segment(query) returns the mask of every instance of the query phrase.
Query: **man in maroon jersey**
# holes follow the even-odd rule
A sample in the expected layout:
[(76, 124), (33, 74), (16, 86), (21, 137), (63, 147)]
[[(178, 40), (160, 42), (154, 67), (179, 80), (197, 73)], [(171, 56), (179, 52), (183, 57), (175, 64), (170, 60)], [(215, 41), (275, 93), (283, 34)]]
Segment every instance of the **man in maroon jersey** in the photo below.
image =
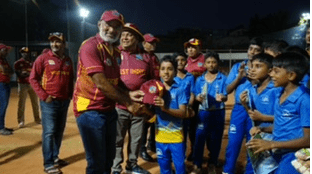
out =
[[(142, 84), (147, 81), (153, 79), (158, 79), (159, 77), (158, 70), (154, 68), (156, 67), (155, 62), (156, 57), (144, 51), (139, 49), (139, 44), (144, 40), (143, 36), (136, 25), (131, 23), (125, 24), (121, 35), (120, 42), (122, 47), (121, 52), (121, 60), (120, 69), (121, 79), (126, 86), (129, 91), (139, 90)], [(116, 150), (116, 154), (113, 165), (112, 169), (114, 174), (121, 173), (122, 169), (121, 165), (123, 161), (123, 153), (124, 139), (127, 132), (129, 132), (128, 151), (128, 157), (127, 161), (126, 170), (129, 173), (145, 174), (149, 174), (148, 171), (138, 166), (137, 162), (143, 130), (143, 126), (145, 121), (145, 117), (134, 117), (132, 113), (128, 111), (126, 107), (122, 104), (118, 102), (117, 107), (118, 116), (117, 127)]]
[(1, 100), (0, 105), (0, 134), (3, 135), (11, 135), (13, 131), (13, 129), (6, 128), (5, 125), (5, 116), (7, 107), (9, 102), (10, 92), (10, 79), (13, 73), (13, 71), (8, 62), (6, 58), (9, 52), (12, 48), (12, 47), (4, 45), (5, 44), (0, 43), (0, 96)]
[(52, 173), (57, 174), (63, 172), (57, 167), (67, 165), (67, 162), (62, 160), (58, 157), (66, 121), (68, 108), (73, 92), (73, 68), (71, 59), (65, 55), (65, 38), (63, 33), (56, 32), (54, 33), (50, 33), (49, 39), (51, 49), (39, 56), (34, 63), (29, 79), (30, 84), (40, 99), (40, 105), (41, 109), (43, 133), (42, 134), (42, 145), (44, 164), (44, 171), (47, 173)]
[(110, 174), (116, 148), (116, 123), (118, 115), (115, 109), (116, 102), (126, 106), (127, 110), (134, 114), (140, 114), (143, 105), (137, 103), (132, 100), (142, 101), (142, 92), (129, 92), (120, 88), (124, 86), (120, 79), (120, 72), (117, 60), (120, 56), (120, 52), (115, 46), (120, 37), (124, 23), (123, 15), (115, 10), (108, 10), (103, 13), (98, 23), (99, 33), (83, 42), (79, 51), (77, 77), (74, 93), (73, 100), (74, 113), (77, 118), (76, 120), (83, 142), (86, 155), (87, 164), (86, 173), (93, 173)]
[(36, 94), (32, 88), (29, 83), (29, 77), (33, 64), (33, 62), (30, 57), (30, 52), (28, 48), (29, 47), (21, 47), (20, 52), (22, 57), (14, 63), (14, 67), (16, 75), (17, 75), (18, 89), (19, 96), (18, 107), (18, 114), (17, 112), (18, 118), (18, 124), (19, 128), (20, 128), (24, 127), (25, 121), (24, 115), (25, 105), (27, 95), (28, 93), (31, 100), (31, 101), (34, 117), (35, 122), (39, 124), (41, 123), (40, 117), (39, 116), (39, 112), (38, 99)]
[[(202, 75), (206, 70), (204, 66), (204, 62), (205, 60), (204, 56), (201, 52), (202, 43), (199, 39), (195, 38), (191, 38), (189, 41), (184, 43), (184, 49), (185, 49), (188, 56), (187, 61), (185, 68), (189, 73), (193, 74), (195, 78), (196, 78)], [(187, 159), (187, 160), (192, 161), (193, 157), (193, 147), (195, 140), (195, 136), (197, 124), (197, 118), (197, 114), (199, 103), (195, 101), (192, 107), (195, 112), (195, 117), (191, 118), (189, 121), (189, 126), (188, 130), (189, 134), (189, 138), (191, 143), (191, 151)]]

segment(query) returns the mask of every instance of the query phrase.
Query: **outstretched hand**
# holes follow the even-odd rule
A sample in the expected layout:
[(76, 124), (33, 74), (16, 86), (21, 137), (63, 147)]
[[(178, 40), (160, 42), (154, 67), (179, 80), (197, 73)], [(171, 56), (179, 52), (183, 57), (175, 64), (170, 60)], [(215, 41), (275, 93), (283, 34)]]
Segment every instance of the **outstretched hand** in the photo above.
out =
[(143, 101), (144, 93), (144, 92), (140, 90), (135, 90), (137, 91), (131, 91), (130, 90), (129, 95), (131, 99), (132, 100), (136, 102), (142, 102)]

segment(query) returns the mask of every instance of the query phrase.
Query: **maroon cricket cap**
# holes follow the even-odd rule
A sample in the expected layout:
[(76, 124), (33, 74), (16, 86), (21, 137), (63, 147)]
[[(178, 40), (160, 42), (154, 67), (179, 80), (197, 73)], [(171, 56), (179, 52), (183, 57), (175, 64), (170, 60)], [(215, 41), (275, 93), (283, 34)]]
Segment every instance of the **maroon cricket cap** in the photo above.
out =
[(126, 23), (123, 28), (123, 31), (131, 31), (138, 35), (139, 39), (140, 42), (144, 41), (144, 39), (143, 35), (140, 31), (139, 29), (135, 24), (131, 23)]
[(61, 40), (59, 41), (65, 42), (65, 37), (63, 33), (59, 32), (52, 32), (54, 33), (50, 33), (48, 38), (50, 41), (56, 38), (57, 39)]
[(124, 24), (124, 18), (122, 14), (121, 14), (116, 10), (106, 10), (108, 11), (104, 11), (104, 13), (102, 15), (100, 20), (105, 20), (103, 21), (108, 22), (113, 20), (117, 20), (121, 22), (123, 26)]
[(144, 92), (145, 94), (143, 98), (143, 103), (147, 104), (151, 104), (154, 105), (154, 99), (157, 95), (158, 96), (162, 97), (164, 93), (165, 89), (165, 87), (163, 83), (161, 81), (153, 79), (154, 80), (150, 80), (142, 84), (140, 90)]
[(3, 49), (11, 50), (13, 48), (11, 46), (7, 46), (4, 44), (0, 43), (0, 50)]
[(201, 48), (202, 44), (200, 40), (195, 38), (191, 38), (189, 41), (184, 43), (184, 48), (186, 48), (190, 45), (196, 46), (200, 46)]
[(145, 41), (150, 43), (155, 41), (158, 42), (160, 41), (158, 38), (149, 33), (148, 33), (144, 35), (144, 39)]

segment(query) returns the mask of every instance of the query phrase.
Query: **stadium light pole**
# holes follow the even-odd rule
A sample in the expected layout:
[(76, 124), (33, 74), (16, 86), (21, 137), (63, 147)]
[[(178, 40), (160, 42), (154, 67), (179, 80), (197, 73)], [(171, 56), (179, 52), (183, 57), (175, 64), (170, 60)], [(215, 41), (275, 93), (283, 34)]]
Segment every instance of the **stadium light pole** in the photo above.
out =
[(83, 19), (81, 25), (81, 32), (82, 42), (84, 40), (85, 26), (85, 18), (88, 17), (89, 13), (89, 11), (87, 9), (83, 8), (81, 8), (80, 11), (80, 15)]

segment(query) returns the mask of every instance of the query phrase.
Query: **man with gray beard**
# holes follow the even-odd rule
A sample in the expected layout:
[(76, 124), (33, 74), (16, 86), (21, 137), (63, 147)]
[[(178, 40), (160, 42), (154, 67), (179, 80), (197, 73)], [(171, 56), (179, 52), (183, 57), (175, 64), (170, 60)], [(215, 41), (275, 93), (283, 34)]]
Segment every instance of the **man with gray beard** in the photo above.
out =
[(115, 10), (108, 10), (103, 13), (98, 23), (99, 33), (83, 42), (79, 51), (77, 77), (73, 98), (74, 112), (78, 126), (83, 142), (86, 154), (87, 165), (86, 174), (110, 174), (115, 155), (116, 129), (117, 113), (115, 109), (116, 102), (121, 103), (126, 106), (129, 111), (135, 115), (139, 115), (144, 109), (144, 106), (134, 101), (142, 101), (144, 93), (140, 91), (129, 92), (120, 88), (124, 86), (120, 80), (120, 71), (116, 60), (120, 55), (120, 51), (114, 47), (114, 43), (118, 41), (124, 24), (123, 16)]

